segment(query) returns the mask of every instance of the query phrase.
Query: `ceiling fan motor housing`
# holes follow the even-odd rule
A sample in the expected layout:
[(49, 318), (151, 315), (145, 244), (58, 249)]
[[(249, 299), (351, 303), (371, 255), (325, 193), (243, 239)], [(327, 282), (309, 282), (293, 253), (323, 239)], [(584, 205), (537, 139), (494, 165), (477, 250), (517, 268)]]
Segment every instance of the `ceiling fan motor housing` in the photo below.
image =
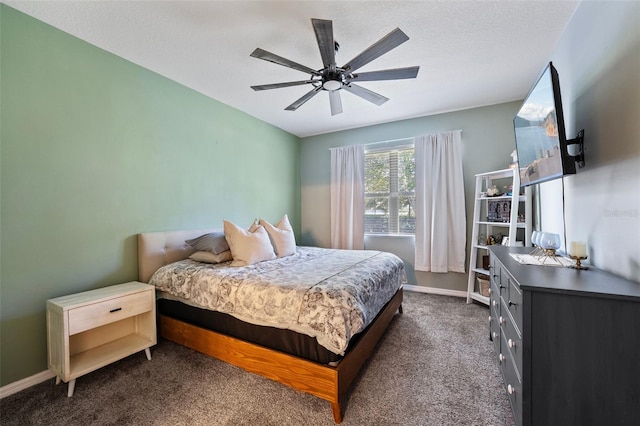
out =
[(324, 90), (331, 91), (337, 90), (341, 88), (344, 81), (344, 77), (343, 76), (344, 70), (340, 69), (330, 70), (332, 69), (327, 69), (322, 72), (322, 87)]

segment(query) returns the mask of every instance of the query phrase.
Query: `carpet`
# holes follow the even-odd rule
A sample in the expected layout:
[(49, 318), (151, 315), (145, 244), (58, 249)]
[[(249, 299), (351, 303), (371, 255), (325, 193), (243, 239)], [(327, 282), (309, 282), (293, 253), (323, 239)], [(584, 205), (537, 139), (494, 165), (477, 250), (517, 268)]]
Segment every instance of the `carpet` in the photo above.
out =
[[(148, 362), (143, 351), (77, 379), (74, 396), (67, 399), (67, 384), (56, 385), (53, 379), (0, 400), (0, 422), (4, 425), (256, 425), (264, 426), (297, 425), (334, 425), (330, 403), (159, 338), (159, 344), (152, 348), (152, 360)], [(488, 310), (486, 306), (465, 303), (463, 299), (405, 291), (404, 314), (395, 316), (370, 360), (366, 363), (343, 400), (344, 425), (514, 425), (492, 344), (488, 339)]]

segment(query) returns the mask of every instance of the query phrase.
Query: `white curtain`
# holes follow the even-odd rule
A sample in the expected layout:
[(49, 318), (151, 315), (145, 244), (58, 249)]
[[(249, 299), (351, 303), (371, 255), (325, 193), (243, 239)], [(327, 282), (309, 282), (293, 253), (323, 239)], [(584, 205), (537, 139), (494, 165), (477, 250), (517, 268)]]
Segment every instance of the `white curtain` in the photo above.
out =
[(461, 130), (441, 133), (418, 136), (415, 141), (416, 179), (416, 197), (415, 270), (444, 273), (449, 271), (465, 273), (466, 222), (464, 188), (462, 165), (462, 151)]
[(331, 148), (331, 247), (339, 249), (364, 249), (364, 145)]

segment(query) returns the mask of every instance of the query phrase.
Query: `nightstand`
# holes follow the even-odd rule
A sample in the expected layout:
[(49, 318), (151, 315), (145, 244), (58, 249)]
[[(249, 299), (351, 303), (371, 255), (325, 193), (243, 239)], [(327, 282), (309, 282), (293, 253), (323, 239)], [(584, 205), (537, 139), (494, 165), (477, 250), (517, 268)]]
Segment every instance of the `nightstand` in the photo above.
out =
[(61, 381), (68, 382), (68, 398), (73, 395), (76, 378), (135, 353), (144, 350), (148, 359), (151, 360), (150, 347), (156, 344), (155, 287), (140, 282), (131, 282), (47, 300), (46, 314), (47, 322), (48, 357), (48, 368), (56, 374), (56, 385)]

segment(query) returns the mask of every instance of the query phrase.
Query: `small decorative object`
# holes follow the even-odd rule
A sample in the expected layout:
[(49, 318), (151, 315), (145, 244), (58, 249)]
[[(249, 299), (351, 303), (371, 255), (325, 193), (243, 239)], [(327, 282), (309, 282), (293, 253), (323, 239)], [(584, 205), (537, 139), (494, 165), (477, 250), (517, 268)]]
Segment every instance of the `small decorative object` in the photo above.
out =
[(584, 269), (582, 270), (588, 269), (588, 266), (581, 265), (581, 261), (587, 259), (587, 255), (586, 244), (583, 242), (571, 242), (571, 250), (570, 257), (576, 261), (576, 264), (571, 266), (572, 268), (579, 269)]
[(540, 245), (540, 239), (542, 236), (542, 232), (538, 231), (533, 231), (532, 234), (531, 238), (531, 242), (534, 247), (534, 250), (529, 254), (533, 256), (537, 256), (542, 253), (542, 249)]
[(490, 222), (500, 222), (504, 223), (510, 221), (511, 209), (511, 201), (507, 200), (503, 201), (488, 201), (488, 205), (487, 220)]
[(542, 259), (542, 263), (544, 264), (545, 260), (550, 258), (557, 262), (559, 262), (557, 258), (556, 251), (560, 246), (560, 236), (557, 234), (545, 232), (541, 232), (538, 238), (538, 247), (540, 247), (541, 251), (537, 258)]
[(481, 274), (477, 276), (478, 284), (478, 291), (481, 295), (485, 297), (489, 297), (490, 293), (490, 280), (489, 276)]
[(500, 194), (500, 192), (496, 185), (493, 185), (489, 187), (486, 192), (488, 197), (499, 196)]

